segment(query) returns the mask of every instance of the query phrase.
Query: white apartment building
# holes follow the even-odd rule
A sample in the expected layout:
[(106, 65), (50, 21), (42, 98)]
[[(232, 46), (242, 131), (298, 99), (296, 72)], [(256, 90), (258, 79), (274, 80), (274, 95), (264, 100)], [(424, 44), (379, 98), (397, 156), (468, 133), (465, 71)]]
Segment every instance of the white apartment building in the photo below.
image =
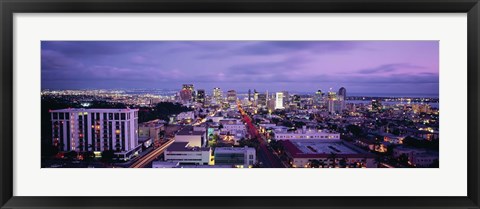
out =
[(170, 162), (178, 162), (178, 164), (186, 164), (205, 165), (209, 165), (212, 159), (211, 150), (210, 148), (200, 147), (191, 147), (188, 142), (174, 142), (168, 147), (164, 153), (164, 157), (165, 161)]
[(253, 166), (256, 162), (256, 153), (255, 148), (251, 147), (216, 147), (214, 153), (214, 157), (215, 165), (229, 165), (240, 168), (248, 168)]
[(326, 130), (318, 129), (308, 129), (304, 127), (303, 129), (294, 131), (290, 131), (283, 129), (276, 129), (272, 132), (274, 132), (274, 139), (277, 140), (290, 140), (295, 141), (293, 140), (313, 139), (311, 140), (318, 139), (339, 140), (340, 138), (340, 134), (338, 133)]
[(127, 159), (141, 149), (141, 144), (138, 143), (138, 109), (98, 109), (70, 108), (69, 109), (51, 110), (52, 132), (52, 141), (55, 146), (58, 146), (61, 151), (75, 151), (79, 152), (94, 151), (114, 150), (120, 159)]

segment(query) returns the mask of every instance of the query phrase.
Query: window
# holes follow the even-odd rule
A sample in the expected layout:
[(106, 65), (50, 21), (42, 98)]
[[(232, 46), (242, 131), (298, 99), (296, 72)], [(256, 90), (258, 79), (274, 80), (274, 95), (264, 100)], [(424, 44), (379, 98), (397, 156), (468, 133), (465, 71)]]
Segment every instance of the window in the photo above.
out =
[(249, 159), (253, 159), (254, 156), (253, 155), (249, 155)]
[(53, 119), (58, 119), (58, 113), (53, 113)]
[(121, 120), (125, 120), (126, 118), (126, 114), (125, 113), (121, 113)]
[(119, 113), (115, 113), (115, 120), (119, 120)]

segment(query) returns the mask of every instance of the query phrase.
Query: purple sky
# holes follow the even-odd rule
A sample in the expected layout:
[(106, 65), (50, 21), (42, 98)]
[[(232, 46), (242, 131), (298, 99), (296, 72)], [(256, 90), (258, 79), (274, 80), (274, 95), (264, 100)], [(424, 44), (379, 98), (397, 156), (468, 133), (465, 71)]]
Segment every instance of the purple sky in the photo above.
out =
[(213, 87), (220, 87), (225, 91), (229, 89), (244, 91), (251, 89), (275, 91), (310, 92), (320, 89), (326, 92), (330, 87), (336, 90), (343, 86), (349, 93), (438, 94), (439, 88), (439, 41), (434, 41), (42, 41), (42, 72), (42, 89), (96, 89), (142, 88), (179, 89), (183, 83), (193, 83), (196, 89), (206, 89), (209, 93)]

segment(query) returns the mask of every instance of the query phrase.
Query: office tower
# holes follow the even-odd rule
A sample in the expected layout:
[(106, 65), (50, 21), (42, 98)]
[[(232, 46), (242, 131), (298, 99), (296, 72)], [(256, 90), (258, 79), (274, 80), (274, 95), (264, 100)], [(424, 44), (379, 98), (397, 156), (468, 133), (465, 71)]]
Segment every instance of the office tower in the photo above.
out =
[(223, 100), (223, 94), (220, 88), (216, 87), (214, 88), (213, 89), (213, 97), (216, 103), (218, 104), (222, 102)]
[(276, 95), (275, 105), (275, 109), (284, 109), (283, 102), (284, 96), (283, 92), (277, 92)]
[(235, 90), (229, 90), (227, 93), (227, 101), (230, 103), (235, 103), (237, 99), (237, 95)]
[(283, 107), (288, 107), (290, 102), (290, 97), (288, 91), (284, 91), (282, 92), (283, 94)]
[(205, 102), (205, 91), (204, 89), (200, 89), (197, 91), (197, 95), (196, 99), (197, 97), (197, 102), (200, 103), (204, 104)]
[(58, 147), (62, 151), (75, 151), (79, 152), (94, 151), (114, 150), (118, 157), (122, 159), (130, 158), (136, 151), (140, 150), (142, 145), (138, 143), (138, 109), (92, 109), (74, 108), (72, 109), (67, 109), (51, 110), (52, 132), (52, 138), (53, 145)]
[(314, 97), (313, 98), (314, 102), (313, 100), (314, 104), (318, 105), (322, 103), (323, 99), (323, 94), (321, 90), (317, 90), (315, 93)]
[(265, 94), (258, 94), (258, 99), (257, 106), (262, 107), (266, 107), (267, 105), (267, 95)]
[(300, 107), (301, 99), (299, 95), (293, 95), (293, 103), (298, 107)]
[(182, 88), (180, 91), (180, 98), (182, 101), (182, 103), (188, 103), (193, 101), (195, 97), (193, 96), (195, 95), (194, 88), (193, 84), (184, 84), (183, 83)]
[(249, 89), (248, 92), (248, 101), (251, 101), (252, 96), (251, 93), (251, 89)]
[(340, 105), (340, 110), (342, 111), (346, 109), (346, 104), (345, 106), (346, 100), (346, 89), (343, 87), (341, 87), (338, 92), (338, 98)]
[(331, 114), (335, 113), (337, 108), (336, 109), (337, 103), (337, 96), (335, 92), (329, 91), (331, 92), (328, 92), (327, 100), (327, 104), (328, 112)]

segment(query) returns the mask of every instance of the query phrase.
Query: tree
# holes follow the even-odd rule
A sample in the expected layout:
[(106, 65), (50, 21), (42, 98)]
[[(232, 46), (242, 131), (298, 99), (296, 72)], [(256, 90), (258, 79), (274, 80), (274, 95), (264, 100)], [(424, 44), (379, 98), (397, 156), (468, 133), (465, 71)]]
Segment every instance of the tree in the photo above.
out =
[(382, 161), (382, 158), (380, 156), (376, 156), (374, 159), (374, 164), (375, 162), (377, 169)]
[(312, 159), (314, 160), (309, 160), (310, 167), (313, 168), (319, 168), (320, 166), (320, 161), (316, 159)]
[(115, 156), (114, 151), (112, 150), (106, 150), (101, 153), (101, 158), (102, 162), (107, 163), (105, 164), (110, 164), (112, 163)]
[(332, 167), (335, 168), (336, 166), (336, 162), (337, 154), (333, 152), (331, 152), (328, 157), (328, 159), (330, 159), (332, 163)]
[(347, 132), (348, 131), (354, 135), (356, 137), (357, 137), (361, 136), (362, 132), (362, 130), (360, 126), (354, 125), (349, 125), (345, 128), (347, 128)]
[(320, 165), (318, 165), (322, 167), (320, 168), (324, 168), (325, 167), (325, 163), (322, 159), (322, 161), (320, 161)]
[(345, 158), (341, 158), (343, 159), (340, 159), (339, 164), (340, 167), (342, 168), (346, 168), (347, 166), (347, 162)]
[(83, 153), (83, 158), (86, 163), (87, 163), (87, 168), (94, 159), (95, 157), (95, 155), (93, 151), (90, 151)]
[(67, 153), (66, 152), (65, 156), (67, 159), (71, 159), (72, 160), (76, 158), (78, 154), (76, 151), (71, 151)]
[(403, 164), (404, 165), (409, 165), (409, 157), (404, 153), (400, 155), (398, 159), (399, 163)]

